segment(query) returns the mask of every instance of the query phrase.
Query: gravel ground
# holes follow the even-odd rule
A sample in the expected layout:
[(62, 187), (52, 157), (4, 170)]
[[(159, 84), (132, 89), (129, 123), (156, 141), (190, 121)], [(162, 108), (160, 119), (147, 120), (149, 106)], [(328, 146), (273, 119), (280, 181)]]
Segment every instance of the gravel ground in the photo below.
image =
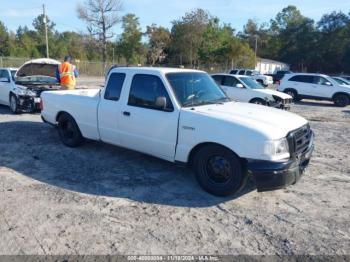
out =
[[(319, 255), (350, 254), (350, 108), (335, 108), (332, 104), (307, 101), (293, 106), (292, 111), (309, 119), (316, 134), (316, 150), (310, 166), (301, 181), (296, 185), (280, 191), (257, 193), (251, 182), (239, 195), (228, 198), (219, 198), (209, 195), (201, 190), (188, 170), (155, 158), (127, 150), (95, 142), (88, 142), (78, 149), (69, 149), (62, 145), (54, 128), (42, 123), (38, 114), (12, 115), (6, 107), (0, 107), (0, 254), (48, 254), (52, 255), (73, 254), (241, 254)], [(81, 86), (98, 85), (104, 80), (87, 78), (79, 81)]]

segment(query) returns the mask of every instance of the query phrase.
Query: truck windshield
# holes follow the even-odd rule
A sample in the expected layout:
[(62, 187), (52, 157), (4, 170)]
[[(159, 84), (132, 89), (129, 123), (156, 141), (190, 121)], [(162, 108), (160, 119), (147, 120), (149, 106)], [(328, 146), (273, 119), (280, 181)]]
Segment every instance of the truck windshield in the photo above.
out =
[(240, 79), (248, 88), (253, 89), (264, 89), (264, 87), (263, 86), (253, 79), (249, 77), (240, 77)]
[(214, 81), (208, 74), (204, 73), (191, 72), (189, 73), (185, 72), (183, 73), (168, 73), (166, 76), (176, 96), (179, 103), (184, 107), (198, 106), (203, 105), (220, 103), (225, 102), (229, 102), (230, 100)]

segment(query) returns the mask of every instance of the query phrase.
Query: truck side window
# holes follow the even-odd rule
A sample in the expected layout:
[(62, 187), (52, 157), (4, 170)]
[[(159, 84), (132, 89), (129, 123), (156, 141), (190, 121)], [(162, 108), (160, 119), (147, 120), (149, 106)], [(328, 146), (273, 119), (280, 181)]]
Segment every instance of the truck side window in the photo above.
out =
[(108, 100), (117, 101), (119, 100), (121, 92), (126, 75), (123, 73), (112, 73), (109, 78), (105, 92), (104, 97), (104, 99)]
[(160, 110), (156, 105), (156, 99), (159, 97), (165, 97), (167, 105), (165, 111), (173, 111), (174, 109), (172, 103), (168, 94), (162, 82), (158, 76), (152, 75), (140, 74), (136, 74), (133, 78), (130, 90), (128, 105), (133, 106), (151, 109)]

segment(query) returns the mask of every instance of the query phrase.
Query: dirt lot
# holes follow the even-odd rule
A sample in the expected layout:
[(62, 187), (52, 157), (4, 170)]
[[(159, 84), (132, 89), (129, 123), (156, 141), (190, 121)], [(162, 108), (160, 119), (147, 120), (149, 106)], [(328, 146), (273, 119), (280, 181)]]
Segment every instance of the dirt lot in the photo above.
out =
[[(62, 145), (54, 128), (42, 123), (39, 115), (12, 115), (6, 107), (0, 106), (0, 254), (200, 254), (350, 254), (350, 108), (336, 108), (330, 104), (310, 101), (293, 106), (292, 111), (309, 119), (316, 134), (316, 150), (310, 166), (300, 183), (285, 190), (257, 194), (251, 182), (240, 195), (228, 198), (217, 198), (202, 192), (189, 170), (142, 154), (95, 142), (89, 142), (77, 149), (69, 149)], [(79, 83), (84, 86), (102, 83), (102, 79), (85, 79)]]

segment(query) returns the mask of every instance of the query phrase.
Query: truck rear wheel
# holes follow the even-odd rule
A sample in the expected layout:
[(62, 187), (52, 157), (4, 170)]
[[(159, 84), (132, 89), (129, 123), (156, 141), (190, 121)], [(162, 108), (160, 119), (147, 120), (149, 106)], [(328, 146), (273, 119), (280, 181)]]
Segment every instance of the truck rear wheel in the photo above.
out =
[(64, 144), (69, 147), (77, 147), (82, 144), (82, 143), (84, 139), (80, 131), (78, 126), (75, 121), (74, 118), (69, 115), (69, 114), (64, 113), (58, 117), (58, 130), (60, 138), (63, 144)]
[(194, 157), (193, 166), (195, 170), (196, 178), (200, 186), (209, 193), (218, 196), (226, 196), (231, 195), (239, 191), (243, 187), (245, 179), (244, 180), (245, 175), (239, 158), (231, 151), (219, 145), (208, 145), (199, 149), (199, 150)]

